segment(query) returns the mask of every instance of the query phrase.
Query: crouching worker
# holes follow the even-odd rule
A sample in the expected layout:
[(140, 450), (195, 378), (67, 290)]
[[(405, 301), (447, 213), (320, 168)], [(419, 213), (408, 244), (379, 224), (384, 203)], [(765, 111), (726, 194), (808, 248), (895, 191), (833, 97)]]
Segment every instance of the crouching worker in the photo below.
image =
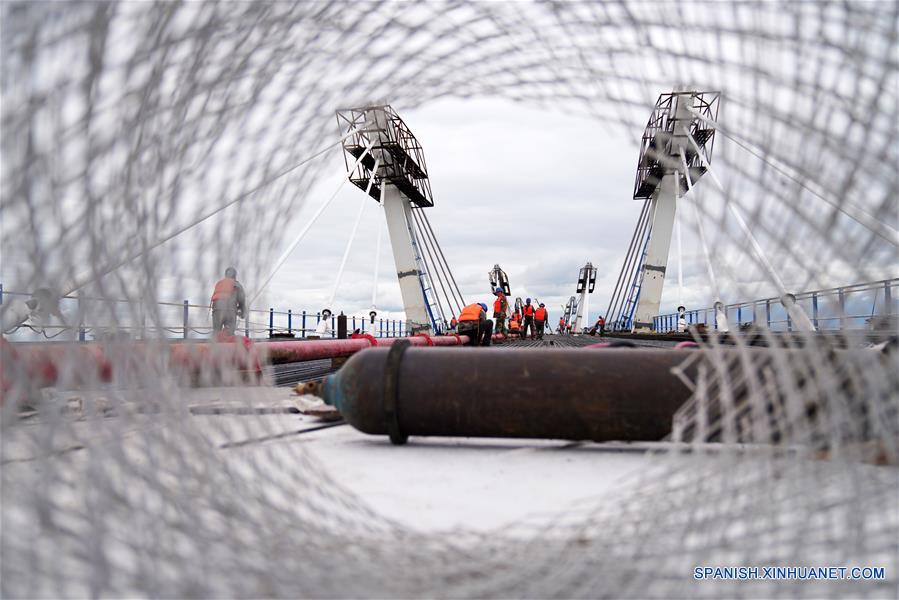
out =
[(487, 304), (479, 303), (481, 304), (471, 304), (465, 307), (459, 315), (458, 326), (458, 335), (466, 335), (470, 338), (467, 345), (474, 346), (489, 346), (492, 338), (493, 322), (486, 317)]

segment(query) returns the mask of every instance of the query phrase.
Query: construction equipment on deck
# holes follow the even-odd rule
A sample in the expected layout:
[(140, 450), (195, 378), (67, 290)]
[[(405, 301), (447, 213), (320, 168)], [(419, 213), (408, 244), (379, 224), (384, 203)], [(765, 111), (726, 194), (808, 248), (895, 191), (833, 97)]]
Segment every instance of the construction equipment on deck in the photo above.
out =
[[(488, 351), (464, 348), (449, 351), (439, 348), (422, 351), (397, 342), (390, 350), (373, 349), (356, 355), (325, 381), (322, 394), (325, 402), (337, 408), (351, 425), (368, 434), (388, 434), (394, 444), (404, 443), (409, 435), (440, 436), (545, 438), (603, 441), (660, 440), (671, 431), (672, 416), (690, 396), (690, 389), (670, 371), (687, 358), (690, 350), (574, 349), (507, 349)], [(539, 375), (553, 372), (554, 378)], [(598, 374), (605, 374), (600, 386)]]

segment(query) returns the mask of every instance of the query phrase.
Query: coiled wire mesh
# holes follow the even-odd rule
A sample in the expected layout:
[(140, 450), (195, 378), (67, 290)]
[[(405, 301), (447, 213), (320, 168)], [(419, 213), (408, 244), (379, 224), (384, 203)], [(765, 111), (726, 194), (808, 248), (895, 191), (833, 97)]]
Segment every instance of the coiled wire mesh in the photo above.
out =
[[(386, 100), (400, 111), (445, 97), (493, 96), (592, 116), (635, 145), (658, 93), (684, 88), (721, 90), (720, 142), (714, 159), (725, 189), (706, 184), (690, 201), (703, 209), (715, 271), (736, 298), (746, 289), (745, 270), (755, 269), (754, 281), (770, 279), (723, 207), (735, 203), (794, 289), (895, 276), (897, 169), (897, 4), (885, 2), (620, 2), (597, 3), (338, 2), (178, 3), (162, 2), (4, 3), (2, 7), (3, 253), (19, 289), (86, 293), (109, 300), (95, 309), (125, 328), (139, 318), (161, 327), (155, 304), (169, 290), (215, 279), (235, 254), (241, 256), (247, 281), (259, 281), (278, 251), (285, 224), (279, 216), (300, 206), (324, 165), (306, 159), (335, 140), (334, 109)], [(424, 534), (385, 518), (334, 481), (309, 450), (275, 444), (230, 453), (185, 414), (181, 377), (168, 365), (163, 343), (137, 357), (122, 343), (111, 387), (70, 354), (55, 389), (82, 389), (77, 414), (57, 409), (60, 395), (35, 389), (27, 372), (4, 372), (2, 592), (6, 597), (149, 596), (473, 597), (892, 596), (899, 571), (897, 354), (858, 348), (840, 350), (810, 333), (769, 352), (710, 343), (699, 350), (693, 397), (673, 425), (681, 450), (659, 453), (654, 468), (622, 488), (615, 502), (582, 507), (486, 533)], [(690, 569), (701, 564), (877, 565), (888, 568), (885, 581), (693, 582)], [(209, 215), (185, 245), (175, 233)], [(39, 426), (20, 418), (24, 405), (37, 407)], [(266, 422), (235, 425), (258, 433)]]

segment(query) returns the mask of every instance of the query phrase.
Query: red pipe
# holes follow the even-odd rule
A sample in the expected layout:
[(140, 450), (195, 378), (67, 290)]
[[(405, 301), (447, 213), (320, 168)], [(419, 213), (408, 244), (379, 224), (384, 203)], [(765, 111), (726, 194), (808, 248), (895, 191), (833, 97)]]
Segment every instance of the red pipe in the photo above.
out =
[[(160, 345), (167, 351), (170, 368), (189, 375), (216, 371), (249, 371), (260, 375), (263, 363), (281, 363), (345, 357), (373, 346), (390, 346), (400, 339), (408, 340), (412, 346), (459, 346), (469, 342), (468, 336), (417, 336), (401, 338), (375, 338), (369, 335), (357, 335), (350, 339), (277, 341), (254, 344), (244, 337), (220, 338), (217, 343), (170, 343)], [(128, 362), (136, 363), (148, 358), (147, 351), (154, 345), (141, 342), (104, 344), (95, 342), (71, 344), (32, 343), (12, 344), (0, 336), (0, 392), (12, 388), (13, 382), (28, 381), (31, 386), (44, 387), (54, 385), (63, 375), (67, 383), (78, 385), (98, 381), (107, 382), (112, 381), (114, 366), (128, 368)]]

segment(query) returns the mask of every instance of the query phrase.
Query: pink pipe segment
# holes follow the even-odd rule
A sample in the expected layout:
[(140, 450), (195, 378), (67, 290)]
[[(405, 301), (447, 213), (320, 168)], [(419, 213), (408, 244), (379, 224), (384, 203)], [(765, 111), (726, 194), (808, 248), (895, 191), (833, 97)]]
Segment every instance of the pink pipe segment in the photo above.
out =
[[(262, 363), (281, 363), (345, 357), (373, 346), (390, 346), (400, 339), (407, 340), (413, 346), (461, 346), (469, 341), (468, 336), (417, 336), (401, 338), (375, 338), (369, 335), (358, 335), (350, 339), (338, 339), (267, 342), (256, 344), (244, 337), (222, 338), (216, 343), (168, 343), (158, 347), (167, 350), (170, 367), (185, 374), (194, 374), (216, 370), (237, 372), (244, 371), (261, 374)], [(68, 384), (81, 384), (112, 381), (114, 369), (129, 370), (129, 364), (136, 365), (147, 359), (148, 349), (157, 346), (143, 342), (50, 344), (46, 343), (12, 344), (0, 336), (0, 393), (8, 390), (15, 381), (29, 381), (33, 386), (44, 387), (53, 385), (62, 378)], [(500, 336), (493, 336), (496, 341), (504, 338)]]
[(258, 348), (245, 338), (225, 338), (216, 343), (171, 343), (159, 345), (145, 342), (83, 343), (33, 343), (13, 344), (0, 336), (0, 404), (8, 391), (21, 382), (28, 382), (28, 387), (37, 388), (51, 386), (61, 382), (66, 385), (88, 385), (92, 383), (113, 381), (113, 372), (124, 373), (141, 370), (154, 363), (153, 348), (162, 353), (167, 352), (169, 368), (188, 376), (201, 373), (230, 372), (247, 372), (261, 376), (262, 364)]
[(366, 334), (357, 334), (349, 339), (337, 339), (267, 342), (259, 344), (259, 348), (264, 354), (269, 362), (273, 364), (345, 357), (349, 356), (361, 350), (375, 346), (381, 347), (390, 346), (400, 339), (408, 341), (412, 346), (451, 346), (464, 345), (468, 340), (468, 336), (430, 336), (418, 335), (410, 337), (396, 338), (375, 338)]

